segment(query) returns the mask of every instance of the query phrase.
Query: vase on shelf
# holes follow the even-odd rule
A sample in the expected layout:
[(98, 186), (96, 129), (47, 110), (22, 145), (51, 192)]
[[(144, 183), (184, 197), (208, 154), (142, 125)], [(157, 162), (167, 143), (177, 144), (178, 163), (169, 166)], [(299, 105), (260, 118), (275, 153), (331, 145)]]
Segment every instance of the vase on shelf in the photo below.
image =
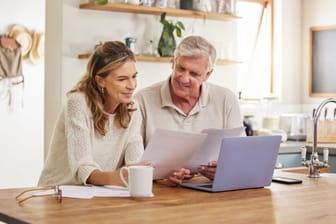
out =
[(160, 18), (160, 22), (163, 26), (161, 35), (159, 40), (158, 47), (158, 52), (161, 57), (170, 57), (174, 55), (174, 52), (176, 48), (176, 42), (174, 34), (174, 30), (175, 31), (177, 36), (180, 37), (182, 36), (182, 30), (185, 30), (184, 26), (182, 22), (178, 21), (175, 23), (166, 19), (166, 14), (165, 12), (161, 14)]
[(176, 48), (176, 41), (173, 32), (167, 28), (163, 28), (163, 30), (161, 34), (158, 46), (158, 52), (161, 57), (164, 57), (173, 56)]

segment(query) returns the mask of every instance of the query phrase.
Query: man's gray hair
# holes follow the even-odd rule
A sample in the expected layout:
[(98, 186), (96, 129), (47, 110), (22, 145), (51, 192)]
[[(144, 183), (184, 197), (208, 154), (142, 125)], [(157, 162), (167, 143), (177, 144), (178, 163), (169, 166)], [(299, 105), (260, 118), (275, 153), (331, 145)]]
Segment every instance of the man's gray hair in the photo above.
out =
[(210, 71), (214, 67), (216, 59), (216, 50), (214, 46), (208, 41), (204, 38), (200, 36), (189, 36), (185, 38), (184, 38), (177, 47), (175, 51), (175, 55), (174, 56), (175, 58), (183, 56), (196, 56), (194, 57), (200, 56), (204, 56), (208, 57), (208, 70)]

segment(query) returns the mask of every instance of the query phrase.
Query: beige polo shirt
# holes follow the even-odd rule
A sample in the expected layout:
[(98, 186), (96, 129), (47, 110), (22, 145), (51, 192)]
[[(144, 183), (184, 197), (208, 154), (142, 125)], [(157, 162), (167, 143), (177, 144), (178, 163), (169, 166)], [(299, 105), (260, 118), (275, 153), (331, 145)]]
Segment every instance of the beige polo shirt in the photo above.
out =
[(141, 90), (136, 94), (135, 98), (138, 102), (143, 119), (142, 124), (142, 132), (146, 145), (153, 134), (156, 128), (160, 128), (174, 130), (181, 130), (199, 132), (207, 128), (229, 128), (242, 127), (243, 125), (239, 104), (236, 96), (228, 89), (220, 86), (205, 82), (203, 83), (201, 96), (198, 102), (190, 112), (189, 114), (186, 114), (173, 104), (169, 89), (169, 85), (170, 77), (166, 80), (155, 84)]

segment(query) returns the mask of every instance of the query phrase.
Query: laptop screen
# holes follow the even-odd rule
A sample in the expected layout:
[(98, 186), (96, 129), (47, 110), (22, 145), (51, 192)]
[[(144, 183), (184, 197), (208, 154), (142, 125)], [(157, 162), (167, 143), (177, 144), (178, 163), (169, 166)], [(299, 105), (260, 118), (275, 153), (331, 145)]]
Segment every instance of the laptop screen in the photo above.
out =
[[(222, 139), (221, 147), (217, 165), (216, 172), (211, 191), (215, 192), (220, 191), (236, 190), (241, 189), (258, 188), (271, 185), (271, 183), (275, 165), (281, 141), (281, 136), (249, 136), (247, 137), (230, 137)], [(193, 185), (192, 186), (184, 186), (203, 190), (208, 190), (200, 186), (200, 183), (192, 183), (186, 185)]]

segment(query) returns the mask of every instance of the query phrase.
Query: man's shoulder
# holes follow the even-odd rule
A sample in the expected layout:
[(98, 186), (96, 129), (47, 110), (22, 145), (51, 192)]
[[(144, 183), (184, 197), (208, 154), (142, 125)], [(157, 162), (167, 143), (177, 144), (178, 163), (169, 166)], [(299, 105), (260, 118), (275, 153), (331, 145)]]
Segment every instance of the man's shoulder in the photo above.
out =
[(229, 88), (221, 86), (217, 84), (211, 83), (207, 83), (207, 88), (209, 89), (209, 93), (212, 94), (221, 94), (230, 95), (234, 95), (234, 93)]
[(162, 82), (158, 82), (151, 85), (143, 88), (141, 89), (135, 94), (135, 98), (140, 98), (138, 97), (146, 96), (151, 95), (149, 96), (156, 95), (160, 92), (160, 91), (162, 84), (163, 86), (164, 81), (160, 81)]

